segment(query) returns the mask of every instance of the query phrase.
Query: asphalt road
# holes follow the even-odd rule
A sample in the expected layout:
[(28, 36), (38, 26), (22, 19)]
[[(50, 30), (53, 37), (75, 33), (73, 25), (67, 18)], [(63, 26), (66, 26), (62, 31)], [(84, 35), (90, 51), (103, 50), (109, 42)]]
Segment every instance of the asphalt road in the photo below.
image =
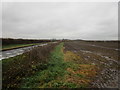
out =
[(47, 43), (46, 43), (44, 44), (43, 44), (31, 46), (21, 48), (10, 50), (0, 52), (0, 60), (12, 57), (22, 54), (25, 52), (26, 52), (30, 50), (35, 47), (47, 45)]

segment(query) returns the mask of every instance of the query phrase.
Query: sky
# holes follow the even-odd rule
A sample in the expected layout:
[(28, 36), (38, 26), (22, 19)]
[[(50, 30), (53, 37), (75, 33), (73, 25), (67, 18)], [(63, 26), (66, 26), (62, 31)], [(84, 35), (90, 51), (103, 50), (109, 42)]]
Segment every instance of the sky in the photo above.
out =
[(118, 3), (116, 2), (3, 2), (2, 5), (2, 37), (5, 38), (18, 38), (37, 39), (74, 39), (93, 40), (118, 40)]

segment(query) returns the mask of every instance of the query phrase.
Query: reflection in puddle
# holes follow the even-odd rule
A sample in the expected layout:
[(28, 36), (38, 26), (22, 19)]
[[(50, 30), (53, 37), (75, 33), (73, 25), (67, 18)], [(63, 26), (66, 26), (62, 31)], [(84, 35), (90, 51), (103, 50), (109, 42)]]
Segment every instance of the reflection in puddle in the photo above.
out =
[(0, 51), (0, 60), (5, 59), (19, 55), (24, 53), (25, 52), (29, 51), (36, 47), (40, 46), (44, 46), (48, 44), (46, 42), (45, 44), (35, 45), (36, 46), (25, 47), (17, 49), (15, 49), (7, 51), (2, 51), (2, 54)]

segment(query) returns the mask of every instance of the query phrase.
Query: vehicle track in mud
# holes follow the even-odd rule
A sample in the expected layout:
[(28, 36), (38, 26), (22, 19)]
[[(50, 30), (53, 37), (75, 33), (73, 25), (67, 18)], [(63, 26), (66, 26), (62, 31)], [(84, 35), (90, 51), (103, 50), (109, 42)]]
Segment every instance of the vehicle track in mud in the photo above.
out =
[(118, 53), (119, 49), (117, 47), (118, 43), (116, 41), (113, 45), (112, 43), (114, 42), (111, 42), (112, 45), (111, 46), (109, 41), (108, 46), (107, 48), (106, 45), (107, 47), (107, 42), (105, 47), (104, 42), (103, 41), (103, 45), (102, 43), (100, 47), (97, 43), (96, 41), (96, 45), (94, 41), (94, 44), (92, 43), (81, 41), (71, 41), (69, 42), (65, 42), (65, 50), (68, 50), (73, 52), (77, 54), (84, 59), (82, 60), (84, 61), (80, 62), (78, 60), (78, 63), (90, 64), (94, 64), (101, 70), (97, 73), (99, 74), (95, 77), (93, 82), (91, 82), (91, 87), (104, 88), (118, 88), (118, 60)]

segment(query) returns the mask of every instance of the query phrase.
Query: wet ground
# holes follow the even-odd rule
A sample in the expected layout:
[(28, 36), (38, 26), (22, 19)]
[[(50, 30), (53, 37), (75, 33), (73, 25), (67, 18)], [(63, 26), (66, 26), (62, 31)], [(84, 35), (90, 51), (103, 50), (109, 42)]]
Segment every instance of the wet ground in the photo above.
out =
[(47, 45), (47, 43), (43, 44), (37, 45), (26, 47), (21, 48), (10, 50), (0, 52), (0, 60), (5, 59), (7, 58), (16, 56), (24, 53), (25, 52), (26, 52), (36, 47), (41, 46)]
[(118, 42), (92, 42), (76, 41), (72, 41), (68, 42), (65, 42), (65, 49), (73, 52), (77, 54), (84, 59), (83, 60), (82, 62), (77, 62), (80, 63), (89, 64), (93, 64), (97, 66), (99, 68), (98, 75), (97, 74), (93, 81), (92, 83), (91, 81), (91, 87), (104, 88), (118, 88), (118, 86), (120, 83), (118, 81), (118, 53), (120, 50), (118, 48)]

